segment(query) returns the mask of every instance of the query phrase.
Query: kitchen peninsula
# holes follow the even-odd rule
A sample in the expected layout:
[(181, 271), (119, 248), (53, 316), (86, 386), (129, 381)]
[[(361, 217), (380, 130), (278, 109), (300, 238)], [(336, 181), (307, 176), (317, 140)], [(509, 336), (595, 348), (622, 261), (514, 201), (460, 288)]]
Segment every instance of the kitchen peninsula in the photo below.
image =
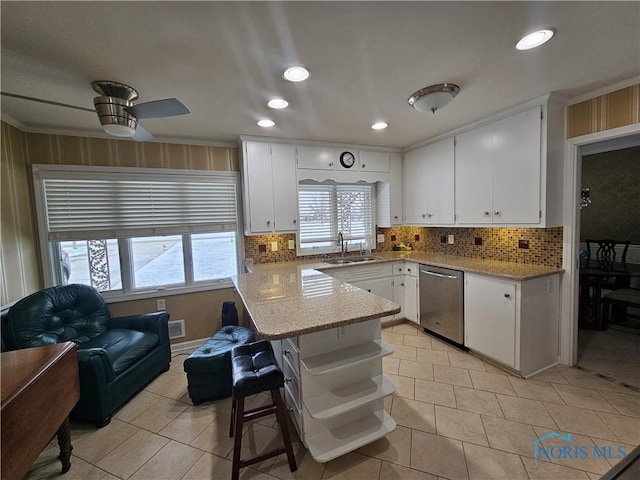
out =
[(395, 422), (384, 409), (384, 398), (395, 393), (395, 387), (382, 373), (382, 358), (392, 353), (393, 348), (381, 340), (381, 317), (400, 313), (400, 307), (393, 302), (341, 281), (297, 262), (288, 262), (281, 264), (258, 265), (253, 273), (234, 275), (233, 280), (256, 330), (262, 338), (270, 340), (285, 376), (285, 401), (298, 433), (314, 460), (326, 462), (385, 436), (396, 428)]

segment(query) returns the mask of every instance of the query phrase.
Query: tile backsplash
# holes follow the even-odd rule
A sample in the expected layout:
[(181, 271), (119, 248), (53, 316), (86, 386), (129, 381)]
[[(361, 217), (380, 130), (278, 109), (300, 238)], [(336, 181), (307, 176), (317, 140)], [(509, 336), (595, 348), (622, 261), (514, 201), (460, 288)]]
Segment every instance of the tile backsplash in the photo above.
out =
[[(510, 228), (496, 227), (474, 228), (444, 227), (412, 227), (402, 226), (389, 228), (377, 228), (377, 235), (384, 234), (384, 242), (376, 244), (377, 251), (392, 251), (395, 244), (410, 242), (414, 250), (471, 257), (484, 258), (520, 263), (545, 265), (562, 268), (563, 231), (562, 227), (546, 228)], [(297, 241), (294, 234), (245, 236), (245, 257), (253, 258), (254, 263), (266, 263), (296, 260), (296, 249), (288, 249), (289, 240)], [(440, 242), (443, 236), (447, 240), (449, 235), (453, 235), (453, 244)], [(272, 242), (277, 242), (278, 249), (275, 253), (271, 249)], [(526, 243), (529, 248), (518, 248), (521, 243)], [(395, 241), (390, 239), (395, 235)]]

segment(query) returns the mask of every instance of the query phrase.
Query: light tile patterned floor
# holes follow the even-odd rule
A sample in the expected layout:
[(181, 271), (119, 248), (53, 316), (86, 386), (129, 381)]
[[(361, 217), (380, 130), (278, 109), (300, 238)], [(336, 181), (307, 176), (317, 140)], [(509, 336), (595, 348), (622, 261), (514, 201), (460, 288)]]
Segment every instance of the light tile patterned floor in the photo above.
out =
[[(575, 444), (591, 449), (595, 446), (625, 447), (628, 452), (640, 442), (640, 393), (574, 368), (557, 366), (527, 381), (513, 376), (490, 364), (427, 335), (409, 323), (383, 329), (383, 339), (397, 347), (393, 356), (384, 359), (384, 370), (396, 387), (396, 394), (384, 403), (399, 427), (387, 437), (325, 464), (315, 463), (295, 437), (294, 444), (299, 470), (291, 475), (284, 455), (241, 470), (241, 479), (350, 479), (363, 480), (510, 479), (597, 479), (617, 461), (600, 458), (534, 459), (533, 441), (549, 432), (572, 433)], [(228, 436), (230, 399), (193, 406), (188, 398), (182, 364), (187, 355), (174, 355), (170, 371), (163, 374), (117, 413), (109, 425), (101, 429), (76, 425), (72, 429), (73, 451), (72, 468), (63, 479), (184, 479), (230, 479), (233, 442)], [(246, 428), (243, 448), (254, 454), (280, 442), (274, 419), (266, 417)], [(57, 450), (52, 443), (38, 459), (27, 479), (58, 478)], [(567, 446), (559, 438), (549, 438), (541, 441), (544, 448)], [(254, 406), (267, 398), (259, 394), (250, 400)]]

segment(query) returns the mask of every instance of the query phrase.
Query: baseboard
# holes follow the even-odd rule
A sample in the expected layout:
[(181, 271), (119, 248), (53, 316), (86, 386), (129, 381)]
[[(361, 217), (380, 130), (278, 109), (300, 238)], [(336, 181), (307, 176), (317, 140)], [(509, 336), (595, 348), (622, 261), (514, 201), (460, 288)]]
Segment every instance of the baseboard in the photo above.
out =
[(198, 347), (210, 338), (211, 337), (204, 338), (183, 342), (175, 343), (171, 344), (171, 352), (172, 354), (193, 349)]

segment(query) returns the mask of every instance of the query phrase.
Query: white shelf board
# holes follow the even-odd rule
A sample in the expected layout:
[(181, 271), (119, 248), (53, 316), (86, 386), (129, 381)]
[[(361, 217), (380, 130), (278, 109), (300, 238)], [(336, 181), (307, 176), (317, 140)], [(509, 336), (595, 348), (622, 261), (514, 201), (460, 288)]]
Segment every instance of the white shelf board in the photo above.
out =
[(379, 375), (353, 384), (320, 394), (305, 400), (305, 406), (312, 417), (319, 420), (324, 420), (347, 412), (378, 399), (392, 395), (395, 391), (395, 386), (385, 376)]
[(327, 430), (307, 438), (307, 444), (312, 457), (316, 462), (324, 463), (345, 454), (385, 436), (395, 430), (396, 426), (396, 422), (384, 411), (382, 411), (382, 420), (374, 413), (358, 419), (330, 430)]
[(328, 374), (353, 365), (389, 355), (393, 352), (393, 347), (380, 340), (376, 340), (323, 354), (300, 360), (310, 375), (319, 375)]

